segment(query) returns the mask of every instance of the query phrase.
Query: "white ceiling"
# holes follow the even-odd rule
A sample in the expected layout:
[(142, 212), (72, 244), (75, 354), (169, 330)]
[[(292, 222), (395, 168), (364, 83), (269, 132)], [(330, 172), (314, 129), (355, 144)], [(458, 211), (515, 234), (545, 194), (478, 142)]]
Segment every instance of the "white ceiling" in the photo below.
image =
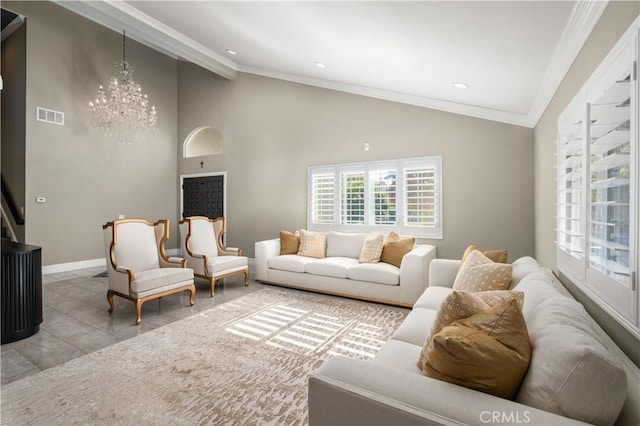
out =
[[(237, 71), (257, 74), (530, 127), (535, 125), (605, 7), (607, 2), (575, 1), (424, 1), (400, 2), (396, 1), (314, 2), (130, 1), (108, 2), (57, 2), (62, 5), (115, 30), (127, 29), (127, 35), (171, 55), (189, 60), (228, 78), (235, 78)], [(453, 82), (467, 82), (469, 89), (456, 89)], [(316, 67), (316, 61), (325, 64), (325, 68)], [(228, 53), (227, 48), (237, 52), (235, 56)]]

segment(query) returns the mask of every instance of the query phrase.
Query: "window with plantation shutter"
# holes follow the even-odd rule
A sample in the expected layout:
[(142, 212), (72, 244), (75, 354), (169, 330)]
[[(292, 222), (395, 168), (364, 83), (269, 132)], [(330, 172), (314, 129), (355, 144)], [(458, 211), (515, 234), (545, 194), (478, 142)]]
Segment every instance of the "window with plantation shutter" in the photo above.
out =
[(558, 121), (557, 196), (557, 269), (582, 291), (635, 336), (640, 338), (640, 293), (637, 283), (638, 266), (640, 262), (640, 204), (637, 199), (640, 195), (640, 162), (638, 120), (640, 105), (640, 86), (638, 82), (638, 59), (640, 55), (640, 18), (629, 29), (594, 72), (560, 116)]
[(406, 201), (405, 206), (406, 210), (405, 217), (405, 226), (412, 226), (434, 227), (437, 221), (436, 212), (436, 187), (435, 172), (434, 168), (425, 167), (421, 168), (412, 168), (405, 170), (405, 193)]
[(332, 224), (335, 218), (334, 214), (335, 210), (334, 206), (335, 182), (335, 177), (333, 173), (321, 173), (311, 176), (311, 201), (312, 222), (318, 224), (323, 225)]
[(343, 172), (341, 175), (341, 188), (340, 192), (341, 204), (341, 224), (365, 224), (365, 213), (364, 209), (365, 201), (365, 177), (363, 172)]
[(442, 238), (441, 191), (441, 157), (437, 156), (373, 162), (309, 167), (309, 201), (308, 230), (335, 230), (359, 232), (395, 232), (419, 237), (437, 239)]
[(396, 191), (397, 173), (395, 169), (383, 169), (381, 170), (373, 170), (369, 172), (370, 191), (369, 198), (371, 201), (371, 216), (375, 225), (395, 225), (397, 216), (396, 209), (397, 192)]

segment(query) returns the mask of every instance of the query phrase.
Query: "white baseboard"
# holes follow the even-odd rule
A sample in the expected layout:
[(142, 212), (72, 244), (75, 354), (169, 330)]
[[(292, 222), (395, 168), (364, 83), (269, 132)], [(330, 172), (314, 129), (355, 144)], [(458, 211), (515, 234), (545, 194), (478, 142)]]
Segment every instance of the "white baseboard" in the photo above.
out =
[[(98, 258), (100, 259), (95, 259), (80, 261), (57, 264), (42, 266), (42, 274), (45, 275), (78, 270), (95, 267), (106, 267), (106, 258)], [(178, 249), (167, 249), (166, 253), (168, 257), (179, 256), (180, 250)]]
[(42, 267), (42, 274), (45, 275), (63, 272), (65, 272), (101, 266), (106, 267), (106, 258), (98, 258), (100, 259), (95, 259), (80, 261), (59, 264), (47, 265)]

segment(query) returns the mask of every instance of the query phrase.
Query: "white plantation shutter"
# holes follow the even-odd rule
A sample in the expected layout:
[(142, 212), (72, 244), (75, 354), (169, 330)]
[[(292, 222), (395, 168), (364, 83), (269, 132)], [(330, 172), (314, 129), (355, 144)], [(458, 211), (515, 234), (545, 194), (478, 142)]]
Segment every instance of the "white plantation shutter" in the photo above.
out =
[(312, 218), (311, 224), (333, 224), (335, 217), (335, 173), (319, 173), (311, 176), (311, 186), (312, 200), (311, 204)]
[(370, 232), (387, 232), (392, 231), (427, 238), (442, 238), (441, 191), (441, 156), (385, 161), (309, 167), (309, 200), (308, 229), (313, 230), (332, 230)]
[(340, 224), (365, 224), (365, 173), (357, 171), (355, 172), (341, 172), (341, 217)]
[(371, 170), (369, 173), (370, 195), (369, 193), (370, 207), (369, 224), (374, 225), (395, 225), (396, 221), (396, 209), (397, 193), (396, 189), (397, 183), (397, 173), (395, 169), (386, 168), (381, 170)]
[(436, 211), (436, 169), (431, 167), (405, 169), (404, 174), (405, 196), (405, 225), (410, 227), (417, 226), (427, 227), (431, 228), (435, 227), (438, 219)]

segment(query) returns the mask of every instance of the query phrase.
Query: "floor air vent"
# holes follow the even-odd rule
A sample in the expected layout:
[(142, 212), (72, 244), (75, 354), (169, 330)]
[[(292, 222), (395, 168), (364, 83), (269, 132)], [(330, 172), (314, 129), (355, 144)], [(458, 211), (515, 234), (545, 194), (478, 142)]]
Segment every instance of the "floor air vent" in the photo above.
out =
[(64, 113), (62, 112), (47, 109), (39, 107), (37, 107), (37, 120), (59, 125), (64, 125)]

